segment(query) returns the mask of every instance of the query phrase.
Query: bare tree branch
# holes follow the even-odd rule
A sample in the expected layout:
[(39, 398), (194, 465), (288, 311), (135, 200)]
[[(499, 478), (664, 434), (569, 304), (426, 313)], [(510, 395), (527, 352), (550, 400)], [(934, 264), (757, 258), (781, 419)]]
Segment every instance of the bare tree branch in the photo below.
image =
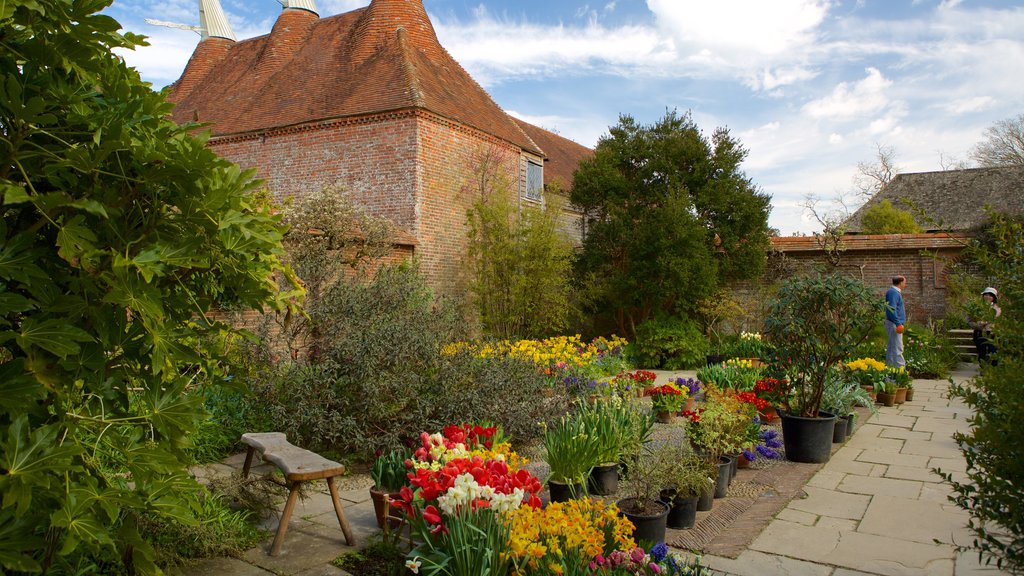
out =
[(971, 156), (981, 167), (988, 167), (1018, 165), (1024, 165), (1024, 113), (1015, 117), (998, 121), (985, 131), (984, 140), (975, 145), (971, 152)]

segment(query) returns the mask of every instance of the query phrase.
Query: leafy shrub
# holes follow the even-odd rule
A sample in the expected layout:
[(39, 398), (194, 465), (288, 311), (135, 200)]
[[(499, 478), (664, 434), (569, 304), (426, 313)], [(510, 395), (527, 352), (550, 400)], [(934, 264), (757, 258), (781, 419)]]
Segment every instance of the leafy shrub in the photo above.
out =
[(929, 328), (917, 326), (909, 326), (904, 338), (906, 367), (911, 376), (915, 378), (940, 379), (948, 377), (949, 373), (960, 362), (960, 356), (953, 343), (944, 332), (936, 332)]
[(971, 382), (952, 385), (951, 395), (963, 400), (974, 412), (970, 419), (970, 431), (954, 435), (967, 463), (965, 481), (955, 480), (949, 473), (943, 475), (952, 485), (954, 494), (949, 498), (972, 515), (968, 525), (975, 537), (972, 547), (984, 558), (1013, 573), (1024, 572), (1024, 509), (1021, 505), (1020, 486), (1024, 485), (1024, 463), (1019, 448), (1024, 442), (1024, 396), (1021, 392), (1020, 375), (1024, 369), (1024, 250), (1024, 224), (997, 215), (985, 244), (975, 244), (966, 254), (977, 266), (983, 276), (999, 287), (1002, 313), (994, 333), (998, 354), (997, 365), (982, 364), (980, 377)]
[(636, 351), (639, 363), (645, 367), (654, 368), (679, 369), (694, 368), (703, 365), (709, 350), (708, 340), (701, 332), (697, 325), (689, 319), (670, 318), (652, 320), (644, 323), (637, 329), (636, 342)]

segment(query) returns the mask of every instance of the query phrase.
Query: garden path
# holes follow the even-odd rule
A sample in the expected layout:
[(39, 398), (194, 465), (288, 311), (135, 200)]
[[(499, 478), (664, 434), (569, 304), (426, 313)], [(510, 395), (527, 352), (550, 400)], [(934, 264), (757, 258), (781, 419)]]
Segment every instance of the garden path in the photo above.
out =
[[(959, 400), (948, 398), (948, 381), (915, 380), (915, 401), (891, 408), (882, 407), (810, 478), (799, 497), (793, 499), (744, 550), (732, 558), (722, 555), (705, 555), (705, 563), (730, 576), (768, 576), (797, 575), (820, 576), (895, 575), (962, 576), (1001, 573), (992, 566), (979, 565), (977, 553), (958, 553), (953, 544), (969, 544), (972, 538), (967, 528), (968, 514), (949, 501), (950, 487), (932, 470), (940, 469), (962, 480), (966, 464), (952, 436), (954, 432), (968, 430), (969, 409)], [(977, 374), (976, 365), (963, 365), (952, 376), (962, 382)]]
[[(969, 410), (960, 401), (948, 399), (946, 381), (915, 380), (915, 400), (894, 408), (880, 407), (878, 413), (859, 425), (853, 437), (835, 450), (829, 463), (760, 465), (737, 476), (741, 486), (759, 486), (763, 489), (733, 494), (715, 503), (715, 509), (700, 516), (695, 530), (669, 532), (669, 544), (704, 549), (704, 562), (726, 576), (818, 576), (911, 575), (968, 576), (1001, 573), (991, 567), (979, 566), (976, 553), (958, 553), (952, 545), (970, 543), (966, 513), (948, 501), (949, 488), (931, 469), (936, 467), (962, 477), (966, 466), (951, 434), (968, 429)], [(270, 540), (236, 558), (209, 559), (171, 572), (180, 576), (215, 574), (229, 576), (345, 576), (349, 573), (330, 564), (337, 556), (357, 549), (345, 545), (326, 486), (318, 486), (298, 505), (280, 556), (267, 556)], [(368, 492), (371, 482), (367, 474), (355, 474), (341, 479), (340, 495), (359, 546), (378, 533)], [(196, 469), (200, 479), (241, 470), (244, 453), (216, 465)], [(952, 377), (962, 381), (976, 374), (975, 366), (963, 365)], [(677, 373), (659, 372), (659, 383), (667, 376), (692, 376), (693, 372)], [(263, 526), (272, 533), (277, 527), (277, 518), (268, 518)]]

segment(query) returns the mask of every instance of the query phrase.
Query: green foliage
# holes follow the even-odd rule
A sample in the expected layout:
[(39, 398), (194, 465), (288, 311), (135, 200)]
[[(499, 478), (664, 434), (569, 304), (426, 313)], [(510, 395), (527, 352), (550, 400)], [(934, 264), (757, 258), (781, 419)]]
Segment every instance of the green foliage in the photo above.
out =
[(995, 365), (982, 365), (980, 377), (971, 382), (951, 385), (951, 395), (963, 400), (974, 412), (970, 419), (971, 431), (954, 435), (967, 463), (967, 478), (961, 481), (948, 474), (943, 475), (952, 485), (954, 493), (951, 499), (972, 515), (968, 525), (975, 537), (973, 547), (981, 556), (1014, 573), (1024, 571), (1024, 510), (1020, 498), (1020, 487), (1024, 482), (1024, 462), (1018, 449), (1024, 442), (1024, 397), (1021, 393), (1020, 376), (1024, 367), (1024, 229), (1020, 222), (997, 216), (990, 231), (992, 242), (984, 244), (977, 243), (966, 254), (977, 266), (982, 276), (999, 286), (1002, 314), (994, 332), (999, 362)]
[(661, 312), (691, 314), (699, 300), (711, 294), (723, 279), (752, 278), (762, 272), (769, 243), (767, 220), (770, 197), (759, 192), (738, 167), (748, 152), (724, 129), (717, 129), (711, 138), (705, 138), (689, 114), (680, 115), (673, 111), (652, 125), (639, 125), (632, 117), (624, 115), (599, 142), (593, 158), (583, 161), (576, 171), (570, 200), (585, 211), (587, 236), (574, 266), (575, 279), (592, 314), (608, 316), (620, 333), (632, 337), (640, 324)]
[(709, 350), (709, 343), (693, 321), (683, 318), (660, 318), (645, 322), (637, 329), (635, 348), (639, 364), (651, 368), (663, 368), (673, 370), (694, 368), (703, 365)]
[(185, 470), (186, 449), (203, 415), (203, 391), (218, 384), (231, 327), (207, 315), (216, 303), (229, 302), (240, 308), (282, 307), (283, 300), (300, 292), (278, 294), (273, 278), (282, 271), (282, 226), (255, 190), (250, 174), (219, 158), (186, 128), (165, 120), (172, 107), (110, 51), (139, 45), (141, 38), (118, 32), (120, 24), (98, 12), (109, 2), (42, 0), (0, 4), (0, 190), (3, 199), (0, 250), (0, 461), (0, 570), (7, 572), (79, 571), (94, 563), (104, 572), (156, 573), (154, 548), (139, 535), (141, 518), (195, 526), (200, 492)]
[(843, 373), (838, 370), (833, 370), (828, 373), (822, 399), (822, 410), (835, 414), (840, 418), (852, 413), (854, 408), (858, 406), (868, 408), (874, 413), (876, 409), (873, 401), (867, 391), (862, 388), (856, 380), (844, 377)]
[(828, 375), (831, 369), (854, 352), (857, 346), (867, 338), (884, 313), (884, 300), (862, 282), (836, 273), (825, 276), (811, 276), (790, 280), (782, 285), (770, 307), (770, 315), (766, 321), (766, 333), (784, 361), (791, 363), (788, 373), (794, 396), (791, 402), (794, 413), (806, 417), (816, 417), (820, 409)]
[(393, 492), (408, 484), (408, 471), (404, 463), (410, 456), (407, 450), (393, 450), (376, 459), (371, 469), (371, 476), (377, 489), (386, 492)]
[(931, 379), (946, 378), (950, 372), (960, 362), (960, 355), (952, 341), (944, 332), (936, 331), (928, 327), (909, 325), (904, 335), (904, 353), (906, 361), (906, 368), (911, 377)]
[(911, 212), (894, 207), (889, 200), (883, 200), (866, 210), (862, 219), (863, 234), (887, 234), (920, 233), (922, 230), (915, 220)]
[(561, 209), (558, 194), (547, 194), (548, 199), (542, 207), (527, 204), (521, 207), (513, 201), (519, 197), (505, 188), (493, 191), (475, 204), (468, 214), (469, 258), (465, 261), (470, 270), (470, 289), (486, 335), (502, 339), (541, 338), (560, 332), (567, 326), (570, 313), (570, 282), (572, 245), (558, 229)]
[(572, 484), (582, 483), (586, 474), (595, 466), (602, 463), (602, 443), (589, 429), (586, 421), (566, 415), (544, 427), (543, 442), (545, 453), (545, 460), (550, 468), (549, 480)]

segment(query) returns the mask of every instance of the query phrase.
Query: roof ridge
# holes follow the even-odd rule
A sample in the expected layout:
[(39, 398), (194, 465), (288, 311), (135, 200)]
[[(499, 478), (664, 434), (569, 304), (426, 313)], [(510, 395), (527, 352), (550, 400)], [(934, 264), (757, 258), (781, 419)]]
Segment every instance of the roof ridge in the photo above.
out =
[(396, 30), (396, 38), (400, 52), (403, 54), (402, 63), (402, 69), (406, 77), (407, 87), (412, 98), (413, 104), (415, 107), (427, 108), (420, 79), (418, 72), (418, 68), (414, 65), (411, 52), (413, 49), (409, 44), (407, 37), (407, 32), (403, 26), (399, 26)]

